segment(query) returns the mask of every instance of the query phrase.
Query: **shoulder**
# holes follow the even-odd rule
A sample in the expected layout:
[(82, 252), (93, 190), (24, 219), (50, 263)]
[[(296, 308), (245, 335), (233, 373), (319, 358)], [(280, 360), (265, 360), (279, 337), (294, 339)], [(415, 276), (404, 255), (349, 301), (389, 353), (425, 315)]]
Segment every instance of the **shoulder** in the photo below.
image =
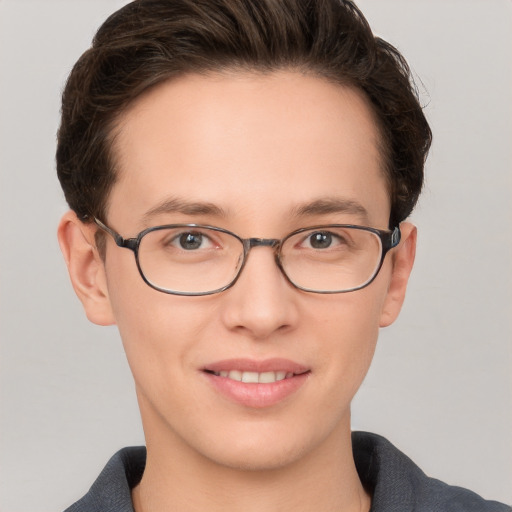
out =
[(131, 496), (131, 490), (140, 480), (144, 470), (146, 458), (146, 447), (129, 447), (119, 451), (111, 458), (86, 495), (66, 510), (65, 512), (133, 512)]
[(485, 500), (473, 492), (463, 488), (448, 485), (436, 479), (429, 477), (405, 455), (383, 437), (373, 434), (362, 432), (354, 432), (352, 436), (354, 457), (359, 475), (363, 483), (373, 495), (371, 512), (403, 512), (404, 510), (418, 512), (511, 512), (512, 508), (504, 504), (493, 501)]

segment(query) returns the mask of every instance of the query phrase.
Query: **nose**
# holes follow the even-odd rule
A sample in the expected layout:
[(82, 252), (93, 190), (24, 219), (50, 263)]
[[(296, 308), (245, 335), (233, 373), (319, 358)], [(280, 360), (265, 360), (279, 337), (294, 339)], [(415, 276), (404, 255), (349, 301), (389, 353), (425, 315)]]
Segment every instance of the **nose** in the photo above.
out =
[(229, 330), (235, 330), (253, 339), (263, 340), (278, 332), (284, 333), (293, 329), (299, 318), (297, 301), (301, 292), (292, 286), (281, 272), (276, 263), (272, 247), (266, 246), (252, 247), (242, 272), (236, 283), (222, 294), (224, 301), (222, 315), (223, 322)]

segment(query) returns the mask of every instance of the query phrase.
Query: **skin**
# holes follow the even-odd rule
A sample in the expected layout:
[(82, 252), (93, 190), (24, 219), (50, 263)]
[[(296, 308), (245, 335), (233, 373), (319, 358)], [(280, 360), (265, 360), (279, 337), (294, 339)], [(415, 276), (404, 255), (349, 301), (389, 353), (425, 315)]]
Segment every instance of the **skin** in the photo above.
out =
[[(416, 231), (410, 223), (401, 223), (402, 241), (387, 257), (373, 284), (353, 293), (326, 295), (302, 292), (289, 284), (278, 270), (269, 247), (254, 248), (236, 285), (220, 294), (202, 297), (182, 297), (156, 292), (142, 281), (130, 250), (118, 248), (108, 236), (104, 262), (94, 246), (94, 225), (82, 224), (71, 211), (64, 216), (59, 227), (59, 238), (74, 287), (91, 322), (104, 325), (117, 323), (134, 378), (148, 449), (147, 468), (141, 483), (132, 491), (136, 511), (184, 510), (346, 510), (369, 510), (370, 500), (357, 477), (350, 443), (350, 404), (369, 367), (380, 328), (394, 322), (400, 310), (414, 258)], [(353, 223), (387, 230), (390, 206), (379, 150), (379, 135), (368, 103), (361, 93), (312, 76), (286, 71), (265, 74), (230, 72), (206, 76), (188, 75), (161, 85), (138, 99), (124, 115), (118, 127), (115, 152), (120, 174), (109, 199), (106, 223), (127, 238), (147, 227), (175, 222), (196, 222), (224, 227), (244, 237), (281, 238), (296, 228), (327, 223)], [(256, 360), (284, 357), (307, 367), (311, 371), (301, 388), (274, 406), (256, 409), (232, 402), (211, 386), (202, 369), (211, 362), (241, 357)], [(366, 211), (315, 211), (296, 216), (297, 208), (321, 199), (350, 200)], [(215, 210), (146, 213), (169, 200), (215, 205)]]

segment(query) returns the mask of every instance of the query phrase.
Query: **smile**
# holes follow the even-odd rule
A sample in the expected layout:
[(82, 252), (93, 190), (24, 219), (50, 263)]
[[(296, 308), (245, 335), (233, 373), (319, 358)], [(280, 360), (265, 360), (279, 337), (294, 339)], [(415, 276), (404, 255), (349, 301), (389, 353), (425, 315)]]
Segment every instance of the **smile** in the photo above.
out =
[(247, 359), (231, 359), (212, 363), (203, 368), (203, 374), (214, 390), (227, 400), (246, 407), (259, 409), (274, 406), (284, 401), (296, 393), (304, 386), (311, 376), (311, 369), (287, 359), (273, 359), (262, 361), (258, 361)]
[(225, 371), (226, 370), (218, 372), (210, 372), (216, 376), (226, 378), (236, 381), (246, 383), (252, 383), (269, 384), (291, 378), (296, 374), (292, 372), (280, 371), (255, 372), (251, 371), (241, 371), (237, 370)]

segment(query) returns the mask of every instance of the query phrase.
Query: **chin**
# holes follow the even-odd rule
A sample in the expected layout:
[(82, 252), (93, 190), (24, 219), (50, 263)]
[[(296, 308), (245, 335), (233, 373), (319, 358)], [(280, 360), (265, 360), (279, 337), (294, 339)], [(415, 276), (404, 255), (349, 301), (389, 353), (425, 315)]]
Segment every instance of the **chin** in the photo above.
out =
[(322, 424), (324, 428), (320, 429), (318, 423), (312, 424), (303, 418), (302, 424), (281, 424), (274, 422), (262, 422), (257, 425), (245, 425), (245, 428), (236, 428), (224, 431), (222, 437), (210, 438), (203, 446), (202, 454), (215, 463), (226, 468), (253, 472), (278, 470), (293, 466), (295, 462), (327, 451), (331, 453), (333, 448), (343, 436), (338, 435), (338, 430), (334, 424), (330, 429), (327, 421)]
[(223, 467), (240, 471), (255, 472), (279, 470), (292, 465), (295, 462), (303, 457), (305, 450), (303, 446), (289, 446), (277, 445), (275, 440), (270, 443), (263, 445), (260, 443), (249, 446), (231, 446), (227, 451), (205, 454), (213, 462)]

